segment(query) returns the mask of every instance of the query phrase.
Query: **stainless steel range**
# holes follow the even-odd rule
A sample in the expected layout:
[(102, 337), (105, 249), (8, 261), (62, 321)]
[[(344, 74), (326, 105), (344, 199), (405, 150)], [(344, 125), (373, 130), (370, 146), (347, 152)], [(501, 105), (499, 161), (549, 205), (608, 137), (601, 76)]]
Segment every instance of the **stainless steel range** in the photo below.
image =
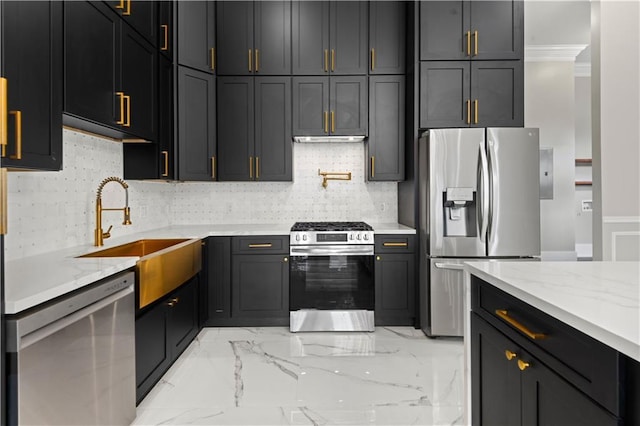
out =
[(291, 332), (306, 331), (374, 331), (374, 235), (373, 228), (364, 222), (298, 222), (292, 227), (290, 237), (290, 328)]

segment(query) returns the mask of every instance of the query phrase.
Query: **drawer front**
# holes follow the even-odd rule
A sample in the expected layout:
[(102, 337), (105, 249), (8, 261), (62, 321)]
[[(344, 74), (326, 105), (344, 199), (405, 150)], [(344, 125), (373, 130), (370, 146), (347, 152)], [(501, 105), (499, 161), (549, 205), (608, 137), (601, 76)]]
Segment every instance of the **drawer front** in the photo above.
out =
[(472, 309), (481, 316), (547, 365), (568, 381), (602, 405), (615, 415), (621, 415), (621, 401), (619, 380), (621, 376), (620, 365), (620, 356), (618, 352), (585, 334), (483, 281), (473, 275), (472, 280)]
[(412, 235), (374, 235), (375, 247), (375, 253), (413, 253), (415, 250), (415, 237)]
[(289, 236), (252, 236), (248, 237), (232, 237), (232, 253), (235, 254), (270, 253), (276, 254), (289, 254)]

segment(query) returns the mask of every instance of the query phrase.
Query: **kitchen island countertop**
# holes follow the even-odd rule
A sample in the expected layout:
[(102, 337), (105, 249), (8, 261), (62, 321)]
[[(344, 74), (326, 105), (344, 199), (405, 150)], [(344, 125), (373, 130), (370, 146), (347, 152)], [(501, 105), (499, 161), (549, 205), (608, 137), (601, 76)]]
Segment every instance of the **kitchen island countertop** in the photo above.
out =
[[(170, 226), (108, 239), (103, 247), (96, 247), (91, 244), (87, 244), (5, 262), (5, 314), (15, 314), (73, 291), (107, 277), (135, 266), (138, 257), (97, 258), (75, 258), (81, 255), (138, 240), (150, 238), (205, 238), (213, 236), (289, 235), (292, 222), (278, 224), (223, 224)], [(414, 229), (396, 223), (372, 224), (375, 234), (416, 234)]]

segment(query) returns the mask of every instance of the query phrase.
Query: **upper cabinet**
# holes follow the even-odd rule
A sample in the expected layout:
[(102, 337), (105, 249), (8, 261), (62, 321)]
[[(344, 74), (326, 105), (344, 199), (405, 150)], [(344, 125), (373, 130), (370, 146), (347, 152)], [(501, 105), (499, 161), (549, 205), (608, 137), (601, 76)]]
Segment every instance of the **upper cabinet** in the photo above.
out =
[(294, 1), (292, 5), (292, 71), (293, 75), (366, 74), (369, 63), (367, 32), (368, 32), (368, 2), (342, 1)]
[(126, 22), (142, 35), (147, 40), (154, 46), (157, 46), (158, 37), (157, 24), (157, 2), (146, 0), (110, 0), (106, 2), (122, 17), (124, 22)]
[(63, 95), (62, 76), (63, 71), (62, 62), (62, 2), (0, 1), (1, 15), (2, 67), (0, 85), (0, 102), (2, 106), (0, 121), (2, 142), (8, 145), (2, 147), (2, 167), (37, 170), (60, 170), (62, 166), (62, 99)]
[(204, 72), (213, 73), (216, 68), (215, 33), (215, 3), (210, 1), (177, 1), (177, 61), (179, 65), (187, 66)]
[(102, 2), (65, 2), (64, 9), (64, 114), (63, 121), (67, 125), (118, 139), (133, 141), (153, 141), (156, 136), (156, 100), (157, 80), (156, 49), (137, 33), (126, 26), (112, 9)]
[(523, 58), (524, 30), (524, 8), (522, 0), (501, 0), (495, 1), (474, 0), (470, 1), (420, 1), (420, 60), (459, 60), (463, 59), (480, 60), (510, 60)]
[(404, 74), (405, 70), (406, 34), (406, 3), (401, 1), (371, 1), (369, 5), (369, 47), (370, 51), (369, 66), (369, 74)]
[(217, 54), (218, 74), (223, 75), (289, 75), (291, 71), (291, 1), (258, 1), (254, 2), (240, 1), (225, 1), (217, 3), (217, 23), (216, 28), (217, 32), (218, 50)]

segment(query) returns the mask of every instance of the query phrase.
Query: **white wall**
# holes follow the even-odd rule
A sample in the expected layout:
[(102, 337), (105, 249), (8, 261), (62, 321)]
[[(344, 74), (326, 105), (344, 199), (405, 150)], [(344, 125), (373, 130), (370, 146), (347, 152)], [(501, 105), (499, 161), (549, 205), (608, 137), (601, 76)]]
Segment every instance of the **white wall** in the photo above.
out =
[(594, 203), (593, 226), (594, 260), (619, 260), (640, 259), (640, 155), (640, 48), (640, 1), (601, 1), (593, 0), (592, 5), (592, 90), (593, 104), (592, 115)]
[(540, 148), (553, 148), (554, 197), (550, 200), (541, 200), (541, 247), (543, 259), (570, 259), (575, 258), (574, 213), (575, 150), (574, 103), (574, 64), (570, 61), (526, 61), (525, 66), (525, 127), (540, 127)]
[[(576, 158), (592, 158), (591, 130), (591, 75), (576, 76), (575, 83), (575, 151)], [(592, 249), (592, 211), (582, 211), (583, 201), (593, 200), (592, 186), (575, 186), (575, 203), (574, 207), (575, 217), (575, 231), (576, 249), (578, 256), (591, 257)], [(592, 165), (577, 165), (575, 180), (592, 181)]]
[[(293, 144), (294, 182), (280, 183), (172, 183), (128, 181), (132, 225), (123, 227), (121, 212), (103, 212), (103, 230), (113, 225), (112, 235), (120, 236), (175, 224), (203, 224), (292, 223), (298, 220), (362, 220), (374, 222), (397, 222), (397, 184), (392, 182), (365, 183), (364, 144)], [(59, 172), (10, 172), (8, 180), (9, 203), (8, 214), (8, 233), (5, 239), (5, 258), (9, 260), (68, 247), (93, 243), (95, 222), (95, 200), (97, 187), (103, 179), (109, 176), (122, 177), (122, 144), (66, 129), (63, 132), (63, 170)], [(121, 207), (124, 203), (124, 192), (117, 183), (108, 183), (103, 192), (103, 207)], [(318, 168), (324, 171), (343, 172), (352, 171), (352, 180), (347, 182), (330, 181), (327, 189), (322, 188)]]

